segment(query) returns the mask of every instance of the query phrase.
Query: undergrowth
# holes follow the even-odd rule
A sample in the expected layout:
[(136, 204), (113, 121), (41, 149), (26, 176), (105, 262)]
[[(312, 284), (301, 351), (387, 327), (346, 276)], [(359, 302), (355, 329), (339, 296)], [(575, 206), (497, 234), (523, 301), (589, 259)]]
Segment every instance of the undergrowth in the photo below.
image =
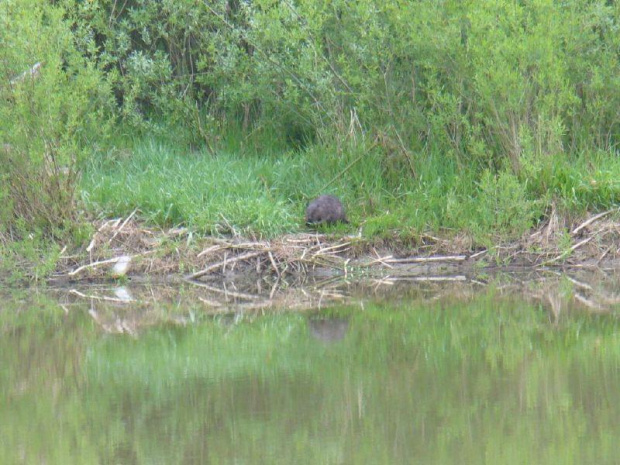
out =
[(86, 167), (81, 187), (87, 208), (93, 215), (126, 216), (137, 208), (139, 217), (153, 224), (164, 226), (186, 226), (195, 231), (211, 234), (235, 234), (268, 237), (304, 230), (304, 210), (309, 200), (320, 194), (329, 193), (341, 197), (347, 208), (351, 225), (338, 230), (356, 234), (360, 229), (363, 236), (408, 239), (423, 233), (438, 233), (450, 234), (450, 230), (469, 233), (478, 244), (516, 238), (545, 218), (551, 208), (577, 216), (588, 211), (610, 208), (618, 201), (620, 184), (615, 181), (620, 173), (620, 163), (614, 154), (601, 153), (569, 159), (560, 157), (550, 158), (542, 163), (525, 163), (523, 176), (517, 176), (507, 169), (494, 172), (487, 168), (480, 176), (472, 169), (462, 169), (441, 156), (429, 156), (422, 166), (417, 179), (396, 175), (382, 164), (383, 158), (373, 147), (353, 146), (340, 150), (314, 145), (300, 151), (261, 154), (253, 152), (212, 154), (208, 151), (180, 147), (167, 140), (146, 137), (133, 142), (131, 148), (103, 156)]

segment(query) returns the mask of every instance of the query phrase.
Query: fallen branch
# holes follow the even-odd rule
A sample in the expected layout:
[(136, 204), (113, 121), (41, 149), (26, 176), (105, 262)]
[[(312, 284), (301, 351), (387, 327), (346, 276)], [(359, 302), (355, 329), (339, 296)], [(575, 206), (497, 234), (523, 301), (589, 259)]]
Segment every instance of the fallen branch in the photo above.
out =
[(392, 281), (404, 281), (427, 282), (456, 282), (467, 281), (467, 277), (462, 275), (455, 276), (391, 276), (385, 279)]
[(235, 297), (248, 300), (254, 300), (261, 299), (261, 297), (257, 295), (238, 292), (236, 291), (230, 291), (225, 289), (223, 290), (200, 281), (190, 280), (191, 284), (204, 288), (215, 293), (222, 294), (226, 296)]
[(81, 266), (74, 270), (68, 273), (67, 272), (67, 276), (74, 276), (82, 271), (86, 269), (93, 268), (97, 267), (101, 265), (115, 263), (119, 261), (122, 257), (116, 257), (114, 258), (95, 262), (85, 265)]
[(377, 263), (379, 263), (382, 265), (393, 269), (394, 267), (388, 263), (387, 264), (387, 260), (393, 259), (393, 255), (389, 255), (385, 257), (380, 257), (365, 264), (362, 266), (370, 267)]
[(199, 258), (211, 252), (219, 250), (223, 248), (223, 246), (218, 244), (210, 247), (204, 250), (197, 255), (197, 258)]
[(601, 213), (594, 216), (582, 223), (570, 233), (573, 235), (577, 234), (580, 230), (586, 227), (595, 221), (609, 214), (614, 211), (613, 209)]
[(133, 211), (125, 220), (108, 241), (108, 244), (111, 244), (114, 239), (123, 229), (130, 220), (135, 214), (138, 210), (137, 208), (133, 210)]
[(567, 257), (568, 255), (580, 247), (586, 244), (592, 240), (596, 236), (591, 236), (587, 238), (574, 245), (569, 249), (554, 258), (543, 263), (541, 266), (545, 266), (549, 264), (553, 263)]
[(489, 251), (486, 249), (469, 256), (469, 260), (474, 259), (478, 257), (487, 253)]
[(346, 242), (344, 243), (338, 244), (330, 247), (319, 249), (315, 254), (315, 256), (319, 255), (323, 255), (332, 250), (335, 251), (331, 253), (337, 253), (337, 249), (339, 249), (350, 245), (352, 243), (350, 242)]
[(256, 252), (252, 252), (244, 254), (229, 260), (225, 260), (212, 265), (200, 271), (193, 273), (185, 278), (189, 280), (194, 280), (203, 276), (207, 274), (228, 264), (240, 261), (249, 259), (255, 257), (264, 253), (264, 251), (260, 251)]
[(422, 263), (445, 262), (461, 262), (466, 260), (468, 256), (462, 255), (455, 256), (446, 256), (424, 257), (414, 257), (399, 259), (388, 259), (384, 261), (387, 263), (401, 264), (412, 263)]
[(278, 277), (279, 279), (281, 275), (281, 274), (277, 266), (272, 253), (271, 251), (268, 251), (268, 255), (272, 265)]
[(84, 294), (80, 292), (75, 289), (72, 289), (68, 292), (82, 298), (105, 301), (120, 303), (129, 303), (127, 302), (136, 303), (133, 299), (128, 301), (128, 300), (103, 296), (90, 295)]

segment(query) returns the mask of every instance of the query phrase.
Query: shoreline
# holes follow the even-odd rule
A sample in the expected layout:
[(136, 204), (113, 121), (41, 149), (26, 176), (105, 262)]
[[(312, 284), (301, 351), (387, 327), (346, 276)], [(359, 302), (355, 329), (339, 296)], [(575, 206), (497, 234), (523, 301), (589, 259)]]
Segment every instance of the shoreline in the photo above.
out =
[(226, 238), (207, 236), (202, 237), (184, 228), (157, 229), (149, 227), (130, 217), (98, 221), (89, 243), (71, 253), (64, 248), (48, 281), (72, 282), (123, 279), (134, 276), (198, 280), (211, 276), (226, 276), (238, 273), (257, 275), (272, 274), (278, 277), (285, 275), (331, 274), (349, 276), (409, 276), (435, 275), (448, 270), (478, 272), (497, 268), (542, 269), (578, 268), (608, 270), (620, 268), (620, 231), (615, 220), (617, 208), (583, 218), (572, 224), (552, 213), (547, 221), (516, 240), (497, 243), (490, 247), (476, 247), (472, 238), (463, 233), (442, 237), (423, 233), (411, 240), (367, 238), (358, 235), (327, 234), (318, 232), (287, 234), (268, 240), (239, 237)]

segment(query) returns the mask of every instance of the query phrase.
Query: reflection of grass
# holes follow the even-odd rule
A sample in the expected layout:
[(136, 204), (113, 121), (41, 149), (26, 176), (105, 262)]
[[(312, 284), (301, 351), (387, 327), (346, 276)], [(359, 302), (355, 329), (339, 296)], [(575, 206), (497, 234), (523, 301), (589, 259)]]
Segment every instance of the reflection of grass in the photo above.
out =
[(616, 454), (610, 438), (617, 436), (620, 392), (612, 387), (620, 384), (618, 322), (611, 316), (564, 315), (554, 327), (540, 308), (489, 293), (467, 301), (443, 299), (434, 303), (371, 304), (330, 309), (329, 315), (349, 319), (346, 338), (329, 345), (311, 338), (306, 314), (280, 314), (249, 318), (217, 317), (186, 327), (165, 326), (151, 329), (138, 337), (97, 335), (85, 309), (68, 314), (54, 308), (20, 313), (1, 312), (0, 362), (3, 369), (0, 387), (0, 408), (6, 430), (0, 463), (14, 463), (16, 450), (30, 457), (47, 457), (47, 463), (188, 463), (193, 456), (200, 463), (406, 463), (413, 456), (427, 463), (479, 463), (482, 456), (494, 463), (563, 463), (573, 456), (590, 463)]

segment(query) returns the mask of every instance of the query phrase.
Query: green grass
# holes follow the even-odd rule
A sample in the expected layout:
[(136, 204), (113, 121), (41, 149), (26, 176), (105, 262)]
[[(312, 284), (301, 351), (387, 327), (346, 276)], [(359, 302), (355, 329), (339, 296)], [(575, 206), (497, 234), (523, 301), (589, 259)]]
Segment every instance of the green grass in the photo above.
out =
[(150, 137), (133, 142), (130, 148), (104, 154), (86, 167), (82, 181), (82, 192), (88, 211), (99, 216), (127, 216), (136, 208), (141, 218), (154, 225), (169, 226), (186, 226), (199, 233), (214, 234), (236, 234), (270, 237), (285, 233), (306, 230), (303, 219), (307, 201), (320, 194), (327, 193), (342, 197), (352, 224), (337, 231), (356, 232), (360, 226), (365, 237), (412, 237), (422, 232), (445, 230), (466, 231), (481, 241), (499, 237), (508, 238), (518, 236), (541, 220), (552, 204), (574, 214), (608, 208), (618, 200), (620, 189), (620, 162), (614, 154), (601, 153), (570, 160), (560, 157), (525, 164), (521, 178), (501, 169), (498, 175), (489, 170), (459, 169), (446, 157), (438, 156), (416, 161), (417, 178), (405, 170), (394, 170), (379, 150), (369, 150), (359, 147), (339, 152), (315, 145), (304, 150), (257, 153), (220, 153), (213, 155), (205, 151), (195, 151)]

